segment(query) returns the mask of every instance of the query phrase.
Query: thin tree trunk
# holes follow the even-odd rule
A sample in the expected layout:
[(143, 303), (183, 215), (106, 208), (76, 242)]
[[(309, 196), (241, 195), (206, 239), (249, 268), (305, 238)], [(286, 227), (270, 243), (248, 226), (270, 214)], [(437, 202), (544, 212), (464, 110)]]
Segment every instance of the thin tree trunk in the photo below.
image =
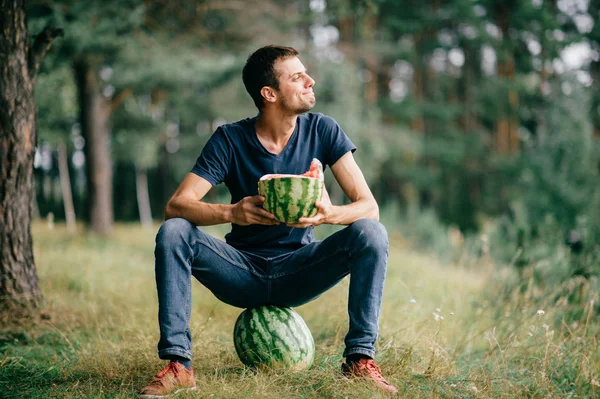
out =
[[(501, 114), (495, 124), (496, 136), (496, 146), (498, 153), (502, 155), (515, 154), (519, 149), (518, 127), (519, 127), (517, 114), (519, 103), (518, 93), (514, 89), (510, 88), (502, 102), (504, 105)], [(498, 62), (498, 73), (499, 77), (512, 84), (514, 80), (515, 70), (515, 65), (509, 29), (512, 10), (511, 3), (499, 3), (497, 10), (497, 23), (503, 35), (503, 40), (502, 47), (499, 53)]]
[(73, 201), (71, 185), (69, 173), (67, 147), (61, 140), (58, 145), (58, 153), (59, 163), (58, 161), (60, 182), (62, 191), (62, 195), (66, 219), (67, 230), (72, 233), (76, 233), (76, 219)]
[(472, 95), (475, 89), (475, 83), (477, 79), (476, 73), (478, 60), (476, 49), (469, 43), (465, 42), (461, 47), (464, 54), (464, 64), (462, 70), (462, 75), (459, 80), (460, 94), (462, 98), (462, 107), (463, 111), (460, 123), (463, 132), (467, 133), (475, 130), (478, 124), (476, 120), (472, 98)]
[(74, 64), (75, 77), (78, 89), (80, 109), (80, 118), (83, 136), (85, 140), (86, 171), (88, 192), (89, 210), (88, 218), (90, 231), (105, 236), (111, 234), (114, 218), (112, 205), (112, 169), (110, 151), (110, 134), (108, 126), (109, 106), (100, 93), (99, 81), (90, 59), (83, 55)]
[[(431, 23), (422, 31), (415, 35), (415, 50), (416, 62), (414, 67), (415, 93), (419, 106), (419, 114), (417, 118), (413, 120), (412, 124), (415, 129), (423, 134), (423, 146), (424, 154), (419, 160), (421, 166), (429, 170), (437, 168), (437, 161), (429, 155), (429, 150), (431, 135), (436, 133), (436, 126), (439, 122), (431, 118), (429, 119), (425, 118), (425, 114), (426, 104), (434, 100), (436, 95), (435, 88), (436, 73), (428, 61), (431, 55), (431, 48), (430, 44), (435, 41), (438, 34), (438, 30), (436, 25)], [(426, 208), (434, 204), (434, 190), (430, 187), (420, 187), (419, 192), (419, 204), (422, 208)], [(432, 12), (436, 13), (439, 10), (440, 4), (438, 0), (434, 0), (431, 5)]]
[(340, 19), (339, 24), (340, 36), (340, 40), (345, 43), (354, 43), (355, 34), (354, 29), (354, 20), (351, 14), (347, 14)]
[(137, 200), (140, 217), (140, 221), (143, 228), (150, 229), (152, 228), (152, 218), (149, 195), (147, 176), (147, 170), (136, 165), (135, 167), (136, 173), (136, 186)]
[(42, 297), (38, 282), (33, 252), (30, 226), (32, 209), (32, 195), (34, 195), (33, 168), (36, 140), (35, 108), (33, 90), (40, 62), (50, 47), (52, 42), (62, 31), (54, 29), (45, 29), (36, 39), (32, 47), (29, 47), (25, 6), (24, 2), (0, 0), (0, 92), (0, 310), (14, 312), (28, 312), (40, 304)]
[(425, 129), (425, 122), (423, 112), (425, 96), (424, 79), (424, 70), (426, 67), (423, 61), (424, 56), (421, 51), (422, 51), (421, 41), (423, 40), (422, 34), (417, 34), (415, 37), (415, 46), (416, 50), (414, 66), (413, 79), (414, 84), (413, 88), (413, 92), (418, 105), (419, 113), (412, 118), (411, 125), (411, 130), (421, 133), (424, 133)]
[(163, 210), (162, 215), (163, 219), (165, 216), (164, 211), (166, 208), (167, 203), (170, 197), (175, 190), (172, 177), (172, 163), (170, 156), (163, 143), (159, 151), (158, 174), (158, 180), (160, 185), (159, 196), (160, 200), (159, 209)]
[(593, 61), (590, 65), (590, 70), (592, 78), (592, 96), (591, 107), (590, 111), (593, 128), (594, 137), (600, 140), (600, 61)]
[[(379, 96), (378, 90), (379, 88), (379, 60), (377, 55), (372, 53), (366, 53), (364, 59), (365, 65), (369, 74), (369, 79), (365, 82), (364, 89), (364, 99), (366, 104), (376, 104)], [(362, 40), (366, 45), (365, 47), (372, 48), (374, 47), (375, 31), (377, 27), (377, 17), (373, 11), (369, 11), (368, 15), (364, 16), (362, 23), (363, 23)]]

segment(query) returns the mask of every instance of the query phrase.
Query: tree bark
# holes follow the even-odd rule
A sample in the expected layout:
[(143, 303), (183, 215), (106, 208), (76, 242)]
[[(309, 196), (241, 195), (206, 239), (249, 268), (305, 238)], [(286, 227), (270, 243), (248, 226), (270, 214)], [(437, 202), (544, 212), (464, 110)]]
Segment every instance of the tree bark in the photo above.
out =
[(76, 233), (76, 219), (73, 202), (72, 192), (69, 173), (68, 162), (68, 155), (66, 145), (61, 141), (58, 145), (58, 153), (59, 163), (58, 161), (60, 182), (67, 226), (67, 230), (71, 233)]
[(0, 311), (11, 311), (28, 312), (39, 305), (42, 299), (35, 266), (30, 225), (32, 213), (32, 198), (34, 194), (33, 173), (33, 164), (36, 142), (35, 104), (33, 90), (39, 64), (56, 36), (63, 34), (60, 30), (48, 28), (38, 36), (32, 48), (29, 48), (25, 4), (21, 1), (0, 0), (0, 92)]
[(77, 85), (80, 108), (80, 121), (83, 135), (86, 144), (84, 150), (86, 161), (87, 190), (89, 203), (87, 219), (89, 223), (89, 228), (91, 232), (106, 236), (110, 234), (113, 226), (112, 167), (110, 152), (110, 134), (108, 125), (109, 105), (100, 93), (100, 84), (93, 63), (89, 57), (84, 55), (78, 58), (73, 65)]
[(149, 195), (148, 187), (147, 174), (147, 170), (136, 165), (135, 167), (136, 175), (136, 188), (137, 200), (138, 208), (140, 216), (140, 221), (143, 228), (148, 229), (152, 229), (152, 218)]
[[(365, 66), (369, 76), (364, 85), (364, 99), (366, 104), (376, 104), (379, 96), (378, 87), (379, 89), (379, 60), (377, 55), (372, 53), (366, 53), (364, 59)], [(377, 25), (377, 17), (373, 12), (369, 12), (363, 19), (362, 42), (367, 45), (364, 47), (374, 48), (375, 32)]]
[[(505, 104), (495, 125), (496, 148), (499, 154), (504, 155), (515, 154), (519, 149), (519, 141), (518, 132), (519, 124), (517, 115), (519, 103), (518, 93), (513, 88), (509, 88), (503, 101), (503, 105)], [(511, 84), (514, 80), (515, 72), (515, 64), (510, 35), (509, 30), (513, 4), (509, 2), (507, 3), (498, 3), (496, 10), (496, 20), (503, 36), (502, 46), (499, 52), (498, 63), (498, 76)]]

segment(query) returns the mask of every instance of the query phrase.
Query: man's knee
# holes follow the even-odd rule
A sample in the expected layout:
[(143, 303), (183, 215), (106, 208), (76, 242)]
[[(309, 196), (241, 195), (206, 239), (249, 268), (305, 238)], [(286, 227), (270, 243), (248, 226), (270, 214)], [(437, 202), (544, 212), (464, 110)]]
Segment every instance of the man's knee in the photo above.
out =
[(173, 218), (165, 221), (160, 227), (156, 237), (156, 241), (157, 247), (167, 247), (173, 244), (180, 242), (188, 237), (191, 230), (197, 227), (185, 219), (181, 218)]
[(357, 234), (357, 239), (368, 247), (379, 250), (387, 250), (389, 245), (388, 240), (388, 235), (387, 230), (383, 224), (378, 221), (371, 219), (363, 218), (356, 221), (350, 225), (350, 228), (354, 230)]

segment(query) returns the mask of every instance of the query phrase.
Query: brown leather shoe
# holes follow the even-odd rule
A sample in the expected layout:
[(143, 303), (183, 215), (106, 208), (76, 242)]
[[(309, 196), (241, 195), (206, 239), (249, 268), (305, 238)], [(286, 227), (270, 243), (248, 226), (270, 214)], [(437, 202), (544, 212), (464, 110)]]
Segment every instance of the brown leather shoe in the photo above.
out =
[(142, 398), (164, 398), (185, 390), (195, 390), (196, 386), (194, 377), (193, 370), (187, 370), (184, 365), (176, 362), (170, 362), (165, 368), (161, 370), (149, 384), (140, 392), (139, 397)]
[(363, 358), (359, 360), (346, 363), (347, 362), (342, 363), (341, 368), (343, 374), (348, 377), (357, 378), (364, 378), (374, 383), (379, 388), (391, 394), (395, 394), (399, 391), (385, 379), (381, 374), (381, 370), (372, 359)]

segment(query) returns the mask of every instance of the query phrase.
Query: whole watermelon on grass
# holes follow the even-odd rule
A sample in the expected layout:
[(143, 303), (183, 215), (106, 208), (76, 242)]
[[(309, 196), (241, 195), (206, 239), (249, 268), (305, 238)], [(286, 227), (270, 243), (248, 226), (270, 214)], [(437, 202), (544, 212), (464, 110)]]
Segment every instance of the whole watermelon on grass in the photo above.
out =
[(283, 174), (268, 174), (261, 177), (258, 183), (258, 193), (266, 199), (263, 203), (263, 208), (274, 215), (279, 222), (286, 223), (296, 223), (300, 217), (313, 217), (317, 212), (315, 205), (315, 201), (320, 200), (323, 190), (323, 186), (324, 176), (321, 162), (314, 158), (311, 163), (309, 171), (301, 175)]
[(308, 327), (299, 314), (289, 307), (261, 306), (251, 309), (247, 309), (241, 313), (235, 324), (233, 337), (235, 349), (242, 363), (250, 367), (257, 367), (261, 366), (299, 370), (308, 369), (313, 363), (315, 350), (313, 338)]

